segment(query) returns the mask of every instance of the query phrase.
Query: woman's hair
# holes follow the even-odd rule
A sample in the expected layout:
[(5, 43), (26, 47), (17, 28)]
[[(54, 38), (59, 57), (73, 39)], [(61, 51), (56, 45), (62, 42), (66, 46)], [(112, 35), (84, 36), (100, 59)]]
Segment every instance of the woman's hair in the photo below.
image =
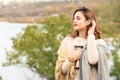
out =
[[(73, 13), (73, 18), (74, 18), (75, 13), (80, 11), (81, 12), (82, 12), (87, 21), (88, 20), (90, 19), (92, 22), (92, 18), (96, 23), (96, 25), (94, 33), (96, 39), (100, 39), (101, 37), (100, 33), (100, 29), (98, 23), (96, 19), (96, 17), (93, 11), (85, 7), (81, 7), (81, 8), (75, 10), (74, 15)], [(75, 37), (79, 36), (79, 31), (75, 31), (77, 30), (73, 31), (73, 34), (72, 32), (71, 37), (75, 38)], [(87, 27), (86, 36), (87, 39), (88, 33), (89, 28), (93, 25), (92, 24), (91, 22)]]

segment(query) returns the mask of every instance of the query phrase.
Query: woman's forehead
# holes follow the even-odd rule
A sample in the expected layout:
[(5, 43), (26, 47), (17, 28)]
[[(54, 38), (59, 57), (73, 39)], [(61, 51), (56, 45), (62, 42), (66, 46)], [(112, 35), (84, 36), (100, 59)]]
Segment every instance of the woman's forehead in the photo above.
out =
[(84, 15), (81, 11), (77, 11), (79, 12), (76, 12), (74, 16), (84, 16)]

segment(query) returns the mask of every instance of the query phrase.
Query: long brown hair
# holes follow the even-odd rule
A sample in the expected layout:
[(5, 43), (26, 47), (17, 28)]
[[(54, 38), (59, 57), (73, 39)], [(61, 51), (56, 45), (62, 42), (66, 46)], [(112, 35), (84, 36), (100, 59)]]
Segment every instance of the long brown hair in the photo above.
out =
[[(81, 8), (75, 10), (74, 14), (73, 15), (74, 18), (75, 13), (80, 11), (81, 12), (82, 12), (87, 21), (88, 20), (90, 19), (91, 21), (93, 18), (96, 23), (96, 25), (94, 33), (96, 39), (100, 39), (101, 37), (100, 33), (100, 29), (98, 23), (96, 19), (96, 17), (93, 11), (85, 7), (81, 7)], [(73, 34), (72, 32), (71, 37), (75, 38), (75, 37), (79, 36), (79, 31), (73, 31)], [(86, 37), (87, 39), (88, 33), (89, 28), (93, 25), (91, 23), (87, 26)]]

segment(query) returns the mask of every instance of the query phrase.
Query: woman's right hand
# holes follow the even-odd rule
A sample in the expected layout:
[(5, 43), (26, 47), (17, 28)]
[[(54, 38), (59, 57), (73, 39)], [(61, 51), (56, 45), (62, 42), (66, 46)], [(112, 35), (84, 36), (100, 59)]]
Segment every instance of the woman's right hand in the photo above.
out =
[(74, 50), (73, 54), (68, 57), (68, 60), (73, 63), (77, 60), (80, 59), (81, 53), (82, 53), (82, 49), (80, 48), (76, 50)]

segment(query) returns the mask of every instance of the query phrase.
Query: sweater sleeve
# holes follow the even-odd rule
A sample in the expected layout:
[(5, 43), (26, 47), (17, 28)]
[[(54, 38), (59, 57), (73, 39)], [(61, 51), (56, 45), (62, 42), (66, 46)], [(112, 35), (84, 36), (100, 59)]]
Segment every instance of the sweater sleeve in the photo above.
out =
[[(71, 63), (68, 59), (68, 55), (67, 57), (68, 52), (67, 47), (67, 42), (68, 38), (66, 37), (63, 41), (61, 45), (61, 49), (58, 51), (60, 54), (65, 53), (63, 55), (67, 54), (65, 55), (67, 56), (63, 58), (65, 59), (63, 62), (61, 70), (63, 74), (69, 73), (68, 72), (70, 69), (74, 64), (75, 63)], [(61, 54), (61, 56), (62, 56), (62, 55)]]
[(95, 37), (94, 35), (90, 35), (87, 37), (88, 39), (87, 52), (88, 59), (89, 63), (93, 65), (97, 63), (99, 58), (98, 49), (97, 51), (97, 46), (96, 42)]
[(68, 59), (67, 57), (62, 66), (62, 73), (65, 74), (69, 71), (68, 70), (72, 69), (71, 68), (74, 64), (75, 63), (71, 63)]

